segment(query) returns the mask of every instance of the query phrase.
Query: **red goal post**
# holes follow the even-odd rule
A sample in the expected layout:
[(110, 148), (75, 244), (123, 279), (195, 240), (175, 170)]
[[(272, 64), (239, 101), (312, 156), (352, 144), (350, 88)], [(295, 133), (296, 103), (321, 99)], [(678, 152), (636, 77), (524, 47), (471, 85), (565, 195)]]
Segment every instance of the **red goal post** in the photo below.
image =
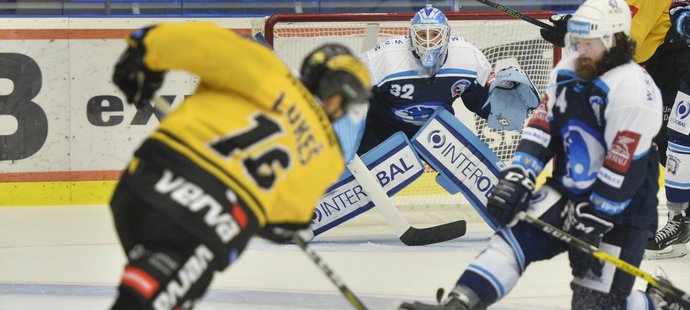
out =
[[(367, 50), (390, 37), (408, 35), (410, 22), (414, 12), (399, 13), (338, 13), (316, 14), (278, 14), (262, 19), (252, 20), (253, 35), (261, 31), (266, 40), (289, 67), (297, 72), (304, 56), (319, 45), (335, 41), (347, 46), (357, 53)], [(463, 37), (482, 51), (496, 71), (507, 66), (516, 66), (526, 72), (541, 92), (545, 88), (551, 70), (560, 58), (560, 50), (540, 37), (539, 27), (500, 12), (445, 12), (451, 28), (451, 35)], [(417, 181), (394, 197), (395, 204), (402, 210), (421, 210), (433, 217), (425, 219), (411, 218), (411, 223), (425, 223), (448, 222), (450, 218), (481, 219), (460, 194), (452, 196), (435, 184), (433, 170), (429, 170)], [(463, 104), (454, 104), (461, 120), (505, 162), (510, 160), (519, 140), (519, 133), (497, 131), (486, 127), (483, 119), (464, 109)], [(555, 13), (547, 11), (524, 11), (526, 15), (545, 21)], [(441, 209), (454, 214), (449, 215), (444, 212), (426, 212)]]

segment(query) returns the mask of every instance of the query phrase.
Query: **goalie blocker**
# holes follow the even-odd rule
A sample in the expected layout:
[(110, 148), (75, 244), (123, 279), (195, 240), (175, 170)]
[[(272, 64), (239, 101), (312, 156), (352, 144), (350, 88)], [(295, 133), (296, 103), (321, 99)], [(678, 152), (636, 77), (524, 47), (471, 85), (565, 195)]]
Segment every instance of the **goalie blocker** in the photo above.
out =
[[(503, 164), (493, 152), (454, 116), (444, 109), (438, 109), (419, 131), (411, 143), (400, 131), (364, 155), (362, 159), (367, 168), (377, 181), (375, 185), (382, 189), (389, 198), (423, 174), (423, 163), (417, 155), (418, 152), (439, 174), (435, 180), (452, 195), (461, 192), (490, 227), (494, 229), (498, 226), (486, 213), (486, 204), (488, 196), (498, 180), (498, 174)], [(377, 206), (369, 193), (376, 189), (370, 185), (362, 186), (351, 172), (346, 171), (321, 199), (316, 207), (311, 227), (315, 237)], [(425, 234), (440, 234), (432, 243), (454, 239), (464, 234), (465, 222), (453, 226), (458, 229), (462, 228), (462, 234), (443, 225), (415, 231), (417, 238), (425, 239)], [(404, 234), (398, 233), (402, 240)]]

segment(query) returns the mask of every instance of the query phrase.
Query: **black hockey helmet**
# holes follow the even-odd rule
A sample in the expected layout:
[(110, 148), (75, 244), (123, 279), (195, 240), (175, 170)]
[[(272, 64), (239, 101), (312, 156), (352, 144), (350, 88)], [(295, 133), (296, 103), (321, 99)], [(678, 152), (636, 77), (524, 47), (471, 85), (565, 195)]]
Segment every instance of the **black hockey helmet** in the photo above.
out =
[(309, 91), (321, 100), (325, 100), (334, 95), (341, 95), (343, 98), (342, 106), (343, 110), (347, 111), (352, 108), (350, 104), (367, 103), (369, 97), (370, 79), (368, 71), (364, 64), (357, 59), (347, 47), (339, 44), (326, 44), (319, 47), (306, 56), (302, 64), (300, 72), (301, 80)]

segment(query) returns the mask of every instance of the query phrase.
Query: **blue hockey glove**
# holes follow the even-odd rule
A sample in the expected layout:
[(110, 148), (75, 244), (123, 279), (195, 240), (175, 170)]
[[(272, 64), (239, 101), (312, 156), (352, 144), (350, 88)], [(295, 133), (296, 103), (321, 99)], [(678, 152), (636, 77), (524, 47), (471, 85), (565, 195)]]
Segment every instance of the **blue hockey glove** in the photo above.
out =
[(162, 85), (164, 77), (165, 71), (152, 71), (143, 63), (143, 59), (146, 52), (143, 42), (143, 38), (152, 27), (147, 27), (136, 31), (127, 39), (129, 46), (123, 53), (115, 66), (113, 76), (113, 82), (125, 95), (128, 103), (134, 104), (138, 109), (149, 102), (155, 93)]
[(543, 39), (557, 46), (561, 47), (565, 46), (564, 42), (564, 38), (567, 31), (567, 26), (568, 20), (573, 16), (570, 14), (562, 14), (560, 15), (553, 15), (549, 17), (549, 21), (553, 24), (554, 28), (550, 29), (541, 29), (540, 33)]
[[(593, 205), (589, 202), (582, 202), (575, 205), (571, 203), (564, 209), (565, 217), (564, 230), (568, 231), (573, 236), (597, 247), (599, 246), (602, 236), (613, 228), (613, 224), (603, 218), (605, 215), (595, 210)], [(602, 275), (603, 262), (590, 254), (583, 252), (575, 248), (569, 249), (569, 259), (573, 276), (581, 278), (585, 276), (588, 271), (592, 271), (592, 273), (598, 277)]]
[(500, 175), (500, 180), (493, 190), (487, 202), (487, 209), (488, 213), (499, 225), (504, 226), (512, 222), (518, 212), (526, 210), (528, 205), (531, 194), (535, 187), (534, 183), (536, 178), (533, 172), (520, 166), (514, 165), (503, 170)]
[(501, 130), (509, 130), (516, 131), (521, 130), (529, 112), (537, 106), (539, 102), (539, 98), (537, 89), (527, 75), (519, 69), (511, 66), (500, 70), (497, 74), (489, 89), (489, 95), (483, 107), (484, 108), (488, 105), (490, 108), (490, 113), (487, 119), (487, 125), (491, 128)]
[(684, 40), (687, 42), (690, 41), (690, 10), (683, 10), (673, 15), (676, 15), (674, 25), (676, 31), (680, 36)]

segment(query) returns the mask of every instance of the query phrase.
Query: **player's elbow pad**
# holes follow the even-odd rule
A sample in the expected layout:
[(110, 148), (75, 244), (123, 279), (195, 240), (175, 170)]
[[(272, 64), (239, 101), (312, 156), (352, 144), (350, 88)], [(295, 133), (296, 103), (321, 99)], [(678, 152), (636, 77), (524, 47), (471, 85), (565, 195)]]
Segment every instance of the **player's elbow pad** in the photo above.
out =
[(538, 91), (532, 82), (525, 73), (518, 69), (513, 67), (508, 67), (498, 72), (495, 79), (490, 87), (489, 95), (483, 107), (490, 107), (490, 112), (487, 118), (487, 125), (494, 129), (516, 131), (521, 130), (529, 111), (537, 107), (539, 100)]

